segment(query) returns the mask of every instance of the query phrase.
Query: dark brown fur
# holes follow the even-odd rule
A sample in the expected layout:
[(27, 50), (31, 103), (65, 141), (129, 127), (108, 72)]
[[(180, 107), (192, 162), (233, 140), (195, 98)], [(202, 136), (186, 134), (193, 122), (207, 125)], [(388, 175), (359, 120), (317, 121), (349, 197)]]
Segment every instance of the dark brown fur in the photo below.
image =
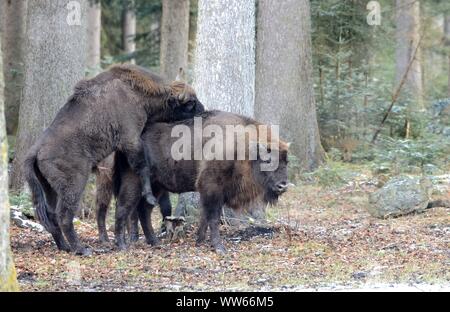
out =
[[(211, 241), (214, 248), (218, 251), (224, 250), (219, 233), (219, 222), (222, 206), (226, 205), (234, 209), (240, 209), (250, 206), (253, 202), (274, 203), (286, 189), (287, 185), (287, 155), (288, 145), (282, 141), (275, 141), (270, 137), (266, 140), (258, 133), (256, 138), (247, 136), (247, 146), (250, 141), (260, 144), (274, 143), (278, 146), (280, 158), (278, 169), (272, 172), (266, 172), (260, 171), (259, 166), (262, 160), (221, 160), (201, 161), (187, 160), (175, 161), (171, 156), (171, 145), (178, 139), (171, 136), (172, 127), (177, 124), (185, 124), (193, 128), (192, 119), (176, 123), (156, 123), (149, 127), (144, 133), (142, 137), (144, 144), (154, 146), (152, 156), (152, 180), (154, 192), (157, 197), (168, 191), (175, 193), (198, 191), (201, 197), (202, 215), (198, 233), (198, 244), (204, 241), (208, 226), (211, 231)], [(114, 182), (116, 186), (118, 218), (116, 220), (116, 238), (123, 247), (125, 238), (124, 229), (127, 217), (138, 206), (139, 216), (148, 242), (153, 244), (157, 241), (148, 219), (152, 208), (143, 201), (140, 195), (141, 183), (129, 168), (121, 153), (116, 153)], [(225, 125), (260, 125), (256, 121), (239, 115), (217, 111), (203, 113), (203, 126), (214, 124), (218, 125), (224, 129)]]
[(73, 225), (73, 218), (79, 208), (79, 202), (91, 170), (102, 160), (115, 151), (120, 151), (125, 156), (133, 171), (137, 173), (143, 183), (143, 193), (147, 195), (147, 200), (152, 201), (152, 193), (148, 166), (144, 151), (152, 146), (142, 144), (140, 137), (145, 125), (158, 121), (171, 121), (191, 117), (204, 109), (198, 101), (193, 90), (184, 83), (182, 89), (179, 82), (170, 83), (140, 67), (129, 65), (122, 65), (113, 67), (91, 79), (78, 83), (73, 94), (60, 110), (51, 124), (31, 149), (23, 164), (25, 176), (30, 187), (39, 220), (52, 235), (59, 249), (88, 255), (90, 250), (81, 245)]
[[(114, 185), (113, 183), (114, 167), (114, 154), (112, 154), (103, 161), (99, 163), (95, 171), (96, 179), (96, 216), (97, 220), (99, 241), (104, 244), (109, 241), (106, 226), (106, 218), (109, 206), (112, 198)], [(167, 192), (159, 196), (158, 201), (163, 221), (166, 216), (170, 216), (172, 209), (169, 197), (169, 193)], [(129, 225), (130, 241), (137, 241), (139, 236), (138, 231), (138, 221), (137, 210), (130, 215)], [(162, 223), (162, 231), (164, 231), (164, 223)]]

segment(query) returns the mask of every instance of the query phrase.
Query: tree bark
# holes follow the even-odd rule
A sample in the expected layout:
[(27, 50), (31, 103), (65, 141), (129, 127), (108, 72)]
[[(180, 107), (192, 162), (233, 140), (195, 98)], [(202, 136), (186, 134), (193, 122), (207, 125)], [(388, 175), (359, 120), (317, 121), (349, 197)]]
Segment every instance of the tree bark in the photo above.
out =
[[(123, 49), (126, 54), (130, 54), (135, 52), (136, 48), (135, 40), (136, 32), (136, 18), (134, 8), (134, 0), (124, 0), (123, 14), (122, 19), (122, 43)], [(133, 63), (136, 61), (132, 58), (130, 62)]]
[[(216, 1), (198, 0), (197, 29), (194, 62), (194, 86), (200, 101), (210, 109), (219, 109), (246, 115), (252, 117), (254, 112), (254, 78), (255, 74), (254, 61), (255, 13), (255, 3), (251, 0), (220, 0)], [(187, 211), (189, 215), (189, 208), (198, 206), (198, 195), (191, 193), (180, 194), (176, 211), (176, 215), (182, 215)]]
[(190, 4), (190, 0), (162, 0), (162, 7), (161, 32), (160, 55), (160, 73), (168, 79), (175, 79), (176, 76), (180, 67), (187, 71), (188, 59), (189, 20)]
[[(23, 101), (20, 108), (18, 134), (16, 144), (16, 152), (11, 175), (11, 187), (16, 190), (20, 190), (23, 186), (23, 177), (21, 171), (21, 163), (27, 151), (41, 134), (51, 123), (60, 107), (64, 105), (68, 97), (73, 91), (74, 86), (84, 75), (86, 60), (86, 16), (87, 0), (78, 0), (80, 7), (71, 10), (67, 9), (67, 0), (41, 0), (29, 2), (27, 12), (26, 51), (25, 56)], [(70, 16), (75, 16), (75, 20), (79, 20), (81, 25), (74, 24), (68, 20)]]
[(87, 57), (86, 64), (87, 62), (87, 67), (95, 72), (100, 69), (101, 49), (101, 1), (96, 2), (92, 1), (94, 2), (90, 2), (87, 12)]
[(257, 26), (256, 69), (256, 92), (255, 107), (257, 119), (267, 123), (279, 125), (281, 137), (292, 142), (291, 150), (305, 170), (311, 170), (315, 168), (323, 161), (324, 153), (320, 140), (316, 112), (313, 84), (310, 13), (309, 0), (288, 0), (284, 1), (268, 0), (260, 0), (258, 5)]
[(1, 41), (0, 44), (0, 292), (7, 291), (18, 291), (17, 279), (10, 246), (9, 228), (10, 218), (10, 211), (8, 195), (8, 150), (7, 141), (4, 112), (4, 93), (3, 64), (1, 53)]
[(3, 40), (2, 44), (3, 48), (5, 88), (5, 112), (7, 133), (11, 135), (16, 135), (19, 115), (19, 110), (22, 97), (23, 79), (23, 67), (24, 43), (26, 24), (26, 18), (27, 0), (9, 0), (7, 1), (2, 1), (3, 9), (2, 24), (3, 32)]
[[(444, 24), (445, 43), (447, 47), (450, 47), (450, 21), (450, 15), (446, 16), (445, 15)], [(449, 49), (448, 53), (447, 51), (448, 57), (448, 95), (450, 98), (450, 48)]]
[[(412, 58), (412, 54), (419, 43), (420, 39), (420, 1), (416, 0), (396, 0), (396, 84), (399, 84)], [(405, 90), (414, 97), (415, 101), (414, 100), (415, 107), (409, 107), (409, 111), (415, 111), (423, 109), (423, 82), (422, 75), (421, 52), (420, 47), (413, 62), (405, 84)]]
[(198, 4), (198, 16), (194, 73), (194, 84), (199, 100), (205, 104), (210, 109), (219, 109), (245, 115), (252, 117), (254, 113), (254, 102), (255, 54), (254, 50), (255, 26), (255, 4), (253, 0), (218, 0), (214, 1), (200, 0)]

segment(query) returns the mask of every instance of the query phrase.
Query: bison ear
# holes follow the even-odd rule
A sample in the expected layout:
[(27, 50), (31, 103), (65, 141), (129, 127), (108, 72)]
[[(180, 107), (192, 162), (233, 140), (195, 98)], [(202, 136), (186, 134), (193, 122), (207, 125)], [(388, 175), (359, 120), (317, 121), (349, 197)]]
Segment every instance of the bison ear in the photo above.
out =
[(179, 104), (179, 102), (177, 98), (178, 97), (170, 96), (167, 103), (168, 103), (169, 108), (172, 109), (176, 108)]

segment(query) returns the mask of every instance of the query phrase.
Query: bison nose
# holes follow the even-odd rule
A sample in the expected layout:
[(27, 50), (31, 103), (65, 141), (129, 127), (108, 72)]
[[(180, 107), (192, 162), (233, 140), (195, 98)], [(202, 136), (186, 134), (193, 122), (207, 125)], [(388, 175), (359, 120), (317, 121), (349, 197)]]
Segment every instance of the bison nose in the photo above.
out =
[(287, 181), (283, 181), (279, 183), (278, 182), (277, 187), (278, 191), (282, 192), (286, 191), (289, 185)]

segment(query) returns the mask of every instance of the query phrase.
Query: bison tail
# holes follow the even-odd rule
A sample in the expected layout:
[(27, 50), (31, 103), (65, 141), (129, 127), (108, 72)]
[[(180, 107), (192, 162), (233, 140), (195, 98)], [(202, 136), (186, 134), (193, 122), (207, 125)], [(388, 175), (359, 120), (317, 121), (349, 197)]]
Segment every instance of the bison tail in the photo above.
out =
[(113, 193), (115, 197), (117, 197), (120, 191), (121, 186), (122, 182), (122, 172), (126, 171), (128, 166), (128, 161), (126, 157), (122, 152), (116, 151), (114, 154), (113, 176)]
[(36, 210), (36, 215), (38, 220), (44, 227), (48, 231), (52, 233), (55, 229), (54, 224), (49, 220), (48, 213), (48, 205), (45, 196), (45, 191), (41, 181), (46, 181), (39, 169), (37, 165), (37, 155), (34, 153), (26, 158), (23, 164), (23, 170), (26, 181), (27, 181), (31, 191), (33, 204)]

